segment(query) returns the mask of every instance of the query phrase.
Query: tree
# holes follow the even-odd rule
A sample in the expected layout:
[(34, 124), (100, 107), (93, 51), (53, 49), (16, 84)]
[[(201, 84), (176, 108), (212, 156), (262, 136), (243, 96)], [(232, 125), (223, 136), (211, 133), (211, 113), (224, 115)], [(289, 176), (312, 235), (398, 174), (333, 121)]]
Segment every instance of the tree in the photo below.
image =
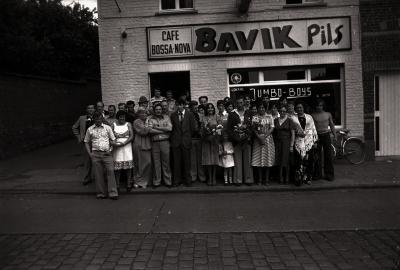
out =
[(95, 9), (91, 10), (84, 8), (78, 3), (71, 7), (62, 5), (60, 0), (0, 0), (0, 72), (27, 74), (69, 79), (78, 79), (86, 77), (100, 78), (99, 60), (98, 29), (97, 21), (94, 16)]

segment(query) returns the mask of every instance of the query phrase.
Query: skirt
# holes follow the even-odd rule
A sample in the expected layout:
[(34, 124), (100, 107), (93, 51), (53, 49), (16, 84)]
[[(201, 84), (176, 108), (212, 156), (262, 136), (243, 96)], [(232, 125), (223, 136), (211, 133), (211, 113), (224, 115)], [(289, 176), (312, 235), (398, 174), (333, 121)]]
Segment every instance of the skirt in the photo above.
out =
[(265, 144), (262, 145), (257, 138), (254, 139), (253, 144), (252, 158), (251, 165), (255, 167), (270, 167), (274, 166), (275, 162), (275, 147), (272, 135), (269, 135), (269, 136), (265, 138)]
[[(132, 145), (133, 144), (129, 143), (125, 145), (120, 147), (114, 147), (113, 155), (114, 163), (114, 170), (129, 169), (133, 168), (134, 165), (133, 160)], [(115, 141), (118, 143), (118, 142), (122, 143), (126, 141), (128, 139), (126, 138), (119, 138)]]

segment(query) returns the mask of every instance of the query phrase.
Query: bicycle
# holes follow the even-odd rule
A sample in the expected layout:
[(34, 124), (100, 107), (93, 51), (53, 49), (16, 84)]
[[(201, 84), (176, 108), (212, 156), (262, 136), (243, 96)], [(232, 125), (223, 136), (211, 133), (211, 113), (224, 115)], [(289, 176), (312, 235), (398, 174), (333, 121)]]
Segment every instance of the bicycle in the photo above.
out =
[(349, 136), (350, 130), (346, 129), (342, 129), (337, 132), (341, 140), (333, 141), (331, 145), (332, 160), (338, 157), (343, 157), (352, 164), (360, 164), (364, 162), (366, 154), (365, 144), (360, 138)]

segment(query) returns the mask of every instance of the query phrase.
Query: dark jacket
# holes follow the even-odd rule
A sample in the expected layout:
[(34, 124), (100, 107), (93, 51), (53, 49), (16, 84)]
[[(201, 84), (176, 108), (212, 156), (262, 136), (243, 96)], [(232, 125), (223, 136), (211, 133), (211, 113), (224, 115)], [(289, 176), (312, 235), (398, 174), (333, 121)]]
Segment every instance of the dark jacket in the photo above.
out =
[(198, 131), (198, 127), (197, 122), (193, 114), (189, 110), (185, 109), (185, 112), (182, 123), (179, 120), (179, 116), (178, 111), (173, 112), (171, 115), (172, 130), (170, 139), (171, 143), (171, 147), (178, 147), (182, 146), (188, 149), (191, 148), (191, 139), (193, 134)]
[(77, 138), (78, 140), (83, 141), (85, 137), (86, 131), (90, 126), (94, 124), (94, 122), (91, 117), (87, 116), (88, 115), (83, 115), (78, 118), (78, 120), (73, 124), (72, 129), (73, 133)]
[(250, 128), (251, 120), (251, 116), (249, 112), (250, 111), (245, 111), (244, 116), (244, 120), (243, 124), (247, 126), (247, 128), (242, 136), (240, 136), (238, 132), (235, 131), (235, 126), (236, 126), (241, 123), (241, 121), (239, 115), (235, 112), (233, 112), (229, 113), (227, 122), (227, 126), (226, 130), (231, 141), (235, 144), (246, 142), (247, 142), (251, 134), (251, 126)]

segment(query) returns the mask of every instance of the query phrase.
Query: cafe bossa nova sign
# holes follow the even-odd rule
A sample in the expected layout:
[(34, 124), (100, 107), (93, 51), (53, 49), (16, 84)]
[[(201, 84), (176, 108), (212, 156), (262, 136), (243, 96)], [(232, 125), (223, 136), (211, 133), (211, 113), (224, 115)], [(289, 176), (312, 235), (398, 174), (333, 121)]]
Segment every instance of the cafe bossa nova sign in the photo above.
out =
[(151, 27), (147, 28), (148, 45), (148, 59), (178, 58), (176, 57), (197, 57), (244, 54), (258, 54), (288, 52), (336, 50), (351, 49), (350, 17), (341, 17), (339, 18), (329, 18), (287, 21), (272, 21), (248, 23), (237, 23), (206, 25), (200, 25), (173, 27)]

